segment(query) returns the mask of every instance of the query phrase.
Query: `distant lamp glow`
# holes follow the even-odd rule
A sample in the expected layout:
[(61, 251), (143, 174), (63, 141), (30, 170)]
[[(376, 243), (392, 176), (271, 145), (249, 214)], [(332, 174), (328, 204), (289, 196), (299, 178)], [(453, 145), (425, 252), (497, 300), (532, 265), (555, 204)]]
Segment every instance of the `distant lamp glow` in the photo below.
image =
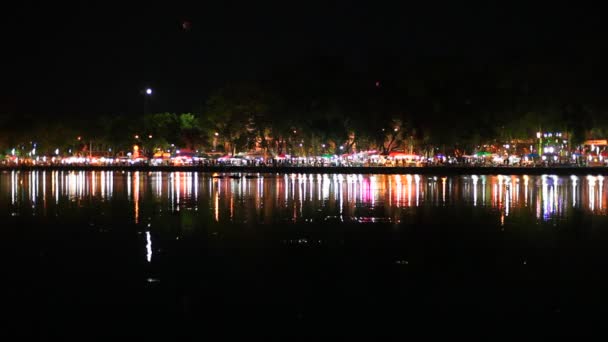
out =
[(214, 134), (216, 137), (220, 135), (218, 134), (220, 133), (216, 132)]
[(148, 138), (151, 139), (154, 137), (151, 135), (149, 135)]
[(59, 155), (59, 149), (57, 149), (59, 148), (55, 149), (55, 155)]
[(536, 135), (539, 140), (541, 136), (541, 133), (539, 132), (537, 132)]
[(343, 150), (345, 148), (342, 146), (340, 146), (340, 150)]
[(147, 88), (145, 91), (147, 95), (151, 95), (152, 93), (152, 89), (151, 88)]

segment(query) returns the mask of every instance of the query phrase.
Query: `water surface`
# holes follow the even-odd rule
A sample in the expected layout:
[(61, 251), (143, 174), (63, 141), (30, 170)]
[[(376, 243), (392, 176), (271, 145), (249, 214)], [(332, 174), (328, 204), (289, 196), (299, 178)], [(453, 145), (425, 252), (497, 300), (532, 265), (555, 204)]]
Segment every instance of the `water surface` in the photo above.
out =
[[(435, 326), (451, 322), (462, 328), (465, 317), (491, 325), (512, 324), (515, 316), (527, 325), (578, 320), (591, 323), (605, 311), (608, 228), (605, 180), (601, 175), (543, 176), (478, 175), (448, 176), (436, 175), (218, 174), (191, 172), (45, 171), (22, 172), (16, 171), (0, 173), (0, 215), (3, 225), (3, 251), (10, 301), (17, 327), (47, 335), (67, 336), (93, 330), (103, 335), (174, 336), (214, 332), (246, 331), (286, 335), (351, 334), (383, 332), (391, 334), (426, 325)], [(142, 331), (142, 321), (155, 329)]]

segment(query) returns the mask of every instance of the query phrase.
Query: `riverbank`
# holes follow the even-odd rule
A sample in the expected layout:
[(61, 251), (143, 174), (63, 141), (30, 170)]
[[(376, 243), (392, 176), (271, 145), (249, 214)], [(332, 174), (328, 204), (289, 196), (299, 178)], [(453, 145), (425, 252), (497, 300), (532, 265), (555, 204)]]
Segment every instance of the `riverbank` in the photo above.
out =
[(93, 166), (89, 165), (79, 166), (73, 165), (63, 166), (55, 166), (45, 165), (43, 166), (0, 166), (0, 171), (11, 171), (15, 170), (30, 171), (120, 171), (167, 172), (207, 172), (230, 173), (306, 173), (337, 174), (421, 174), (444, 175), (473, 174), (487, 175), (496, 174), (531, 175), (540, 175), (544, 174), (565, 175), (577, 174), (581, 175), (592, 174), (608, 174), (608, 167), (573, 167), (569, 166), (557, 167), (497, 167), (453, 166), (405, 167), (325, 167), (303, 166), (176, 166), (147, 166), (143, 165), (123, 166), (112, 165), (108, 166)]

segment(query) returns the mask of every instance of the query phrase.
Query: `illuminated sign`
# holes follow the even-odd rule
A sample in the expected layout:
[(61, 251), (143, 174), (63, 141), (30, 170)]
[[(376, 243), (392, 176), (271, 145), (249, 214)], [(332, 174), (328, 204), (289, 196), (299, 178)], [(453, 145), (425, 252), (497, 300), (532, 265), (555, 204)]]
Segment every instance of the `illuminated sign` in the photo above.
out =
[(599, 146), (605, 145), (603, 146), (608, 145), (608, 140), (604, 139), (599, 139), (595, 140), (586, 140), (584, 144), (585, 145), (601, 145)]

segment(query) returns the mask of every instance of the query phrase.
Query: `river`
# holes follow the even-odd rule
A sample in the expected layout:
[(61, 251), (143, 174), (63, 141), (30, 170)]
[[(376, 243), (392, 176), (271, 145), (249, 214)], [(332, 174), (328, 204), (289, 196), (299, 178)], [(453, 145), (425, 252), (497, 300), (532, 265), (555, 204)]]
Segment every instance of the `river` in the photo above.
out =
[(12, 328), (49, 336), (82, 336), (91, 330), (107, 336), (188, 336), (201, 333), (295, 335), (395, 334), (450, 323), (462, 329), (469, 319), (488, 326), (513, 327), (514, 319), (526, 326), (583, 320), (591, 322), (607, 307), (605, 269), (608, 264), (608, 211), (604, 177), (600, 175), (530, 175), (290, 174), (112, 171), (8, 171), (0, 173), (0, 219), (3, 223), (3, 262), (9, 291), (5, 292), (14, 323)]

